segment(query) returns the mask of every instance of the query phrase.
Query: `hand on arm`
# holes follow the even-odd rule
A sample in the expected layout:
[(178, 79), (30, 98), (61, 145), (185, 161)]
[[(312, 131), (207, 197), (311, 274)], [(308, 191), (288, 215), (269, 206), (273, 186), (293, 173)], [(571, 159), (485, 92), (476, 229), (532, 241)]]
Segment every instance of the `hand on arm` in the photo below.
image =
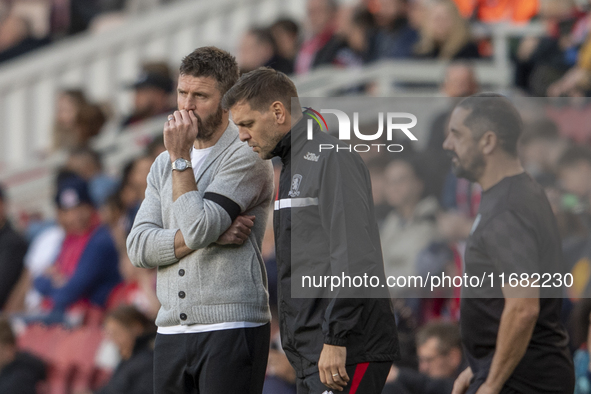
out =
[(452, 394), (464, 394), (469, 387), (471, 379), (472, 379), (473, 375), (471, 368), (467, 367), (456, 379), (453, 386)]
[(495, 394), (500, 392), (504, 384), (513, 372), (527, 350), (539, 313), (540, 306), (539, 289), (528, 287), (518, 287), (504, 286), (503, 291), (505, 299), (505, 304), (501, 318), (497, 337), (496, 348), (487, 379), (477, 392), (477, 394)]

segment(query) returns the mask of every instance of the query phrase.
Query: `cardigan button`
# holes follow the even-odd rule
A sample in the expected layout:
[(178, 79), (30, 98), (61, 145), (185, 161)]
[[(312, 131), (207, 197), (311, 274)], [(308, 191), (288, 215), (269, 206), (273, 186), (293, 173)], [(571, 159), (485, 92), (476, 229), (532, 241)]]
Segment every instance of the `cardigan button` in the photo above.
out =
[(185, 320), (187, 320), (187, 315), (185, 313), (181, 313), (180, 315), (180, 319), (184, 321)]
[(186, 295), (184, 291), (180, 291), (178, 294), (179, 298), (184, 299)]
[(181, 277), (185, 275), (185, 271), (184, 269), (180, 269), (178, 272), (179, 276), (181, 276)]

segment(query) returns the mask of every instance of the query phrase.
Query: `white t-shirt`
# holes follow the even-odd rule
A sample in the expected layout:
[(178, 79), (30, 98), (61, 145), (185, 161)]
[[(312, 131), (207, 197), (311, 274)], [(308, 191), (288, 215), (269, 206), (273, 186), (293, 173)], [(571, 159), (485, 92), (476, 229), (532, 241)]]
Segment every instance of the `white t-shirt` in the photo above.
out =
[[(248, 328), (261, 326), (266, 323), (242, 322), (222, 322), (224, 323), (208, 324), (178, 325), (165, 327), (158, 327), (157, 333), (162, 334), (177, 334), (198, 333), (240, 328)], [(213, 146), (205, 149), (192, 149), (191, 156), (192, 168), (196, 178), (200, 168), (213, 148)]]

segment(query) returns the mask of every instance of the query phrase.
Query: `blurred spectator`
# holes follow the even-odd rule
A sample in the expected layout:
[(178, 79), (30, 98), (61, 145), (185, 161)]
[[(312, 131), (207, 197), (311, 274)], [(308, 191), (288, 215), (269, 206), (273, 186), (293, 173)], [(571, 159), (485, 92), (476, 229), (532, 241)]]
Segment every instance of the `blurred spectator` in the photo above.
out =
[(477, 0), (454, 0), (460, 12), (464, 18), (469, 19), (473, 17), (484, 23), (495, 23), (507, 21), (518, 23), (523, 23), (528, 21), (537, 14), (539, 6), (539, 0), (505, 0), (499, 1)]
[(101, 10), (100, 5), (100, 1), (96, 0), (69, 0), (70, 7), (69, 10), (69, 34), (75, 34), (86, 30), (94, 17), (100, 14)]
[(374, 205), (374, 209), (378, 226), (381, 227), (385, 219), (392, 209), (392, 208), (387, 202), (385, 196), (385, 169), (389, 161), (387, 156), (382, 155), (369, 159), (366, 164), (370, 174), (372, 190), (372, 194)]
[(385, 169), (385, 196), (387, 203), (395, 209), (386, 218), (380, 230), (386, 276), (415, 275), (415, 264), (419, 252), (433, 241), (438, 236), (435, 221), (438, 208), (437, 200), (431, 196), (424, 196), (425, 187), (423, 175), (417, 159), (397, 159), (390, 163)]
[(2, 317), (0, 320), (0, 393), (37, 394), (37, 387), (46, 377), (46, 368), (43, 362), (30, 354), (18, 351), (15, 335), (8, 320)]
[(307, 14), (306, 27), (306, 34), (308, 38), (302, 43), (300, 50), (296, 59), (295, 68), (296, 74), (303, 74), (318, 66), (332, 63), (337, 49), (332, 41), (334, 37), (335, 24), (334, 22), (337, 12), (338, 7), (335, 0), (308, 0), (306, 10)]
[(467, 97), (477, 93), (480, 90), (478, 81), (473, 67), (470, 63), (463, 61), (454, 61), (446, 68), (444, 82), (441, 89), (445, 96), (456, 98)]
[(460, 331), (457, 324), (444, 322), (433, 322), (427, 324), (420, 329), (416, 337), (419, 366), (419, 371), (408, 368), (398, 368), (393, 366), (388, 379), (388, 383), (383, 392), (385, 394), (402, 392), (409, 394), (448, 394), (452, 392), (453, 384), (458, 375), (465, 369), (466, 364), (463, 360)]
[(280, 19), (271, 25), (270, 30), (277, 47), (277, 54), (292, 63), (292, 73), (299, 47), (299, 27), (293, 20), (285, 18), (284, 19)]
[(169, 73), (158, 72), (152, 70), (145, 71), (131, 87), (134, 89), (134, 108), (132, 113), (122, 122), (122, 126), (126, 127), (149, 118), (156, 116), (174, 112), (171, 95), (174, 89), (174, 83)]
[(75, 173), (82, 178), (87, 181), (90, 195), (93, 202), (94, 206), (99, 207), (103, 205), (107, 198), (116, 191), (118, 185), (118, 181), (104, 173), (101, 158), (99, 153), (88, 148), (82, 148), (72, 152), (69, 157), (67, 162), (65, 168)]
[(134, 160), (126, 165), (123, 172), (119, 194), (120, 198), (125, 210), (125, 227), (127, 234), (131, 228), (139, 207), (145, 196), (145, 191), (147, 187), (147, 177), (154, 159), (152, 156), (143, 156)]
[[(341, 24), (336, 31), (337, 35), (334, 39), (341, 40), (340, 48), (337, 51), (334, 61), (335, 65), (339, 65), (349, 67), (359, 67), (377, 59), (378, 55), (376, 44), (376, 33), (374, 17), (366, 8), (343, 8), (338, 12), (341, 16)], [(336, 41), (334, 45), (339, 45)]]
[(5, 193), (2, 186), (0, 184), (0, 310), (4, 309), (23, 271), (23, 260), (27, 250), (27, 243), (23, 237), (15, 231), (8, 219), (7, 212), (7, 203)]
[(47, 308), (52, 311), (46, 316), (40, 318), (48, 323), (66, 322), (75, 324), (79, 321), (72, 322), (65, 312), (72, 312), (72, 318), (79, 318), (89, 307), (89, 303), (93, 306), (103, 308), (112, 289), (122, 280), (118, 271), (118, 254), (112, 238), (107, 227), (100, 224), (99, 217), (93, 206), (86, 182), (77, 176), (71, 176), (64, 179), (59, 183), (56, 198), (60, 221), (65, 231), (66, 235), (55, 264), (47, 269), (44, 275), (33, 280), (35, 288), (47, 298)]
[(0, 62), (9, 60), (45, 45), (50, 42), (48, 38), (40, 39), (33, 37), (32, 30), (29, 21), (15, 14), (11, 14), (4, 19), (0, 21)]
[(58, 95), (57, 106), (56, 119), (54, 127), (54, 150), (58, 149), (73, 150), (87, 147), (91, 138), (99, 134), (107, 119), (106, 115), (100, 106), (90, 103), (86, 98), (84, 93), (80, 90), (65, 90)]
[(452, 0), (433, 0), (427, 11), (425, 19), (422, 24), (420, 31), (420, 38), (418, 43), (416, 44), (414, 53), (419, 57), (426, 58), (434, 58), (444, 60), (479, 58), (478, 48), (471, 38), (470, 29), (468, 22), (462, 18)]
[(161, 133), (160, 135), (154, 138), (146, 147), (146, 155), (151, 157), (154, 161), (158, 156), (158, 155), (165, 151), (166, 151), (166, 149), (164, 143), (163, 135)]
[(578, 205), (588, 213), (591, 202), (591, 149), (581, 146), (575, 146), (565, 151), (558, 162), (558, 175), (561, 186), (566, 192), (571, 193), (576, 200)]
[(419, 37), (417, 31), (409, 24), (408, 17), (408, 0), (376, 0), (377, 8), (372, 12), (379, 30), (376, 36), (376, 56), (379, 58), (408, 58), (412, 56), (413, 52), (413, 48)]
[(519, 142), (519, 153), (520, 159), (525, 170), (537, 180), (543, 184), (553, 184), (555, 180), (555, 173), (557, 162), (565, 150), (568, 146), (568, 141), (562, 138), (559, 134), (559, 130), (555, 123), (547, 119), (542, 119), (525, 125), (522, 135)]
[(97, 394), (146, 394), (153, 393), (153, 345), (156, 329), (155, 324), (133, 306), (122, 306), (106, 314), (104, 326), (105, 336), (116, 345), (120, 355), (121, 361), (115, 370), (109, 381), (102, 389), (98, 390)]
[(293, 63), (277, 54), (277, 50), (275, 42), (269, 29), (257, 28), (252, 28), (247, 31), (240, 41), (238, 52), (238, 61), (241, 73), (245, 73), (256, 69), (261, 66), (270, 67), (286, 74), (293, 74)]
[[(574, 4), (572, 0), (546, 0), (541, 2), (539, 15), (547, 29), (546, 34), (541, 36), (529, 36), (522, 39), (516, 52), (516, 85), (533, 96), (560, 95), (565, 94), (576, 85), (570, 84), (567, 76), (561, 83), (560, 79), (576, 61), (576, 52), (569, 55), (569, 47), (576, 45), (573, 41), (572, 31), (577, 24), (577, 17), (574, 13)], [(567, 82), (567, 86), (562, 83)]]
[(574, 339), (575, 349), (573, 357), (575, 372), (575, 389), (574, 394), (587, 394), (591, 393), (591, 360), (590, 356), (591, 352), (591, 299), (585, 298), (578, 301), (575, 305), (572, 317), (574, 328)]

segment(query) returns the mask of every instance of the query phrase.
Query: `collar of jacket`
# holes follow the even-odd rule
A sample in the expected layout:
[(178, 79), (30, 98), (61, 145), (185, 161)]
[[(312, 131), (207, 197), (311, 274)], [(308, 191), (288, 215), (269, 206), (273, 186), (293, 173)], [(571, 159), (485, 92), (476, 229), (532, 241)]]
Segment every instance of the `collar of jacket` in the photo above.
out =
[[(283, 138), (277, 145), (272, 152), (273, 156), (279, 156), (284, 164), (289, 161), (292, 145), (293, 144), (296, 148), (306, 142), (306, 128), (307, 124), (306, 119), (306, 115), (308, 111), (304, 111), (302, 117)], [(317, 128), (314, 123), (313, 132), (317, 132)]]

